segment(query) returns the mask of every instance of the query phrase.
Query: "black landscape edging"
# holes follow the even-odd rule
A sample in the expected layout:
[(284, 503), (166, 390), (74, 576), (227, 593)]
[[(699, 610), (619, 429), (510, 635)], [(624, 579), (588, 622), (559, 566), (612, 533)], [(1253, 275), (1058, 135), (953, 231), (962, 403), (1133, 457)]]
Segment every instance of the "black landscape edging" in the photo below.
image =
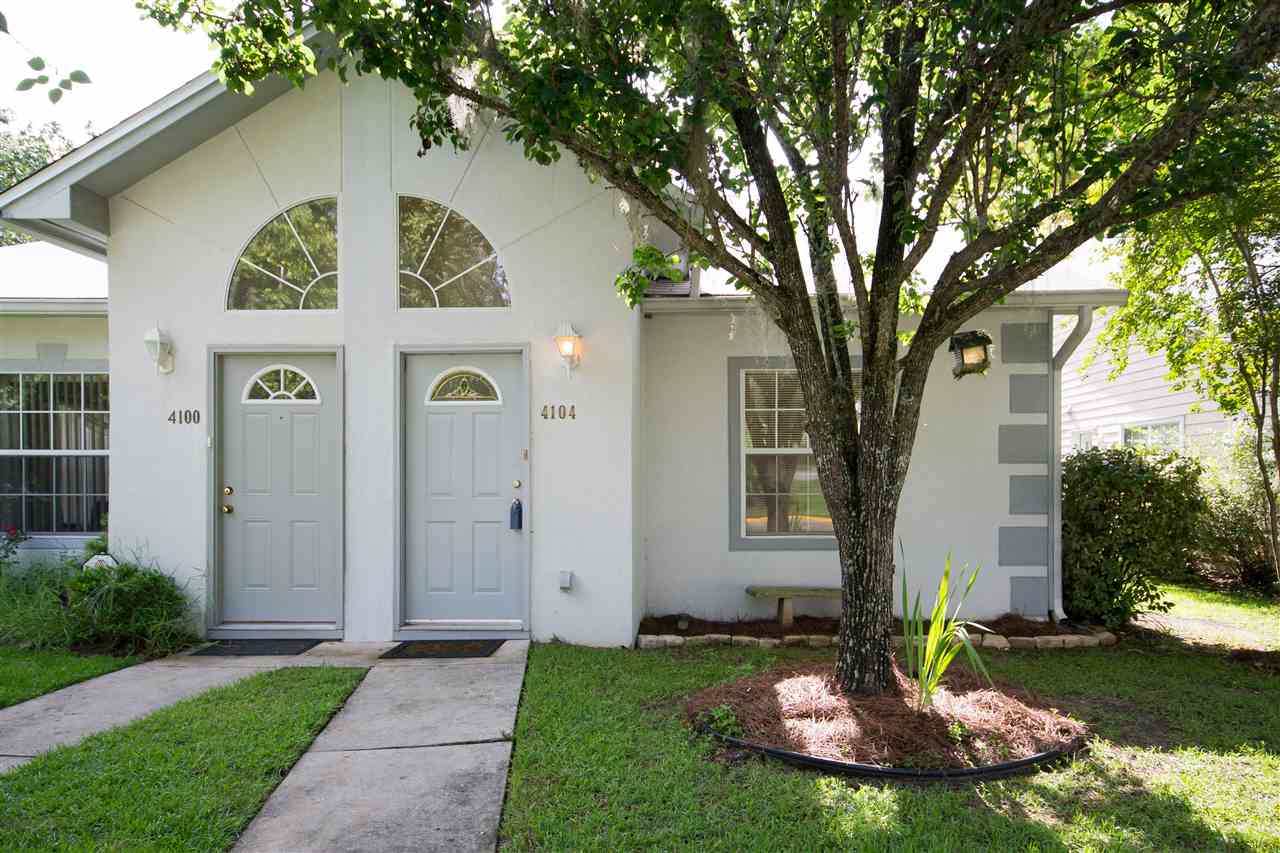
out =
[(949, 768), (927, 769), (899, 768), (840, 761), (767, 746), (720, 733), (705, 727), (699, 727), (701, 732), (729, 745), (775, 758), (794, 765), (850, 776), (897, 781), (985, 781), (1017, 774), (1055, 763), (1087, 751), (1087, 745), (1083, 738), (1077, 738), (1063, 747), (1009, 762), (970, 768)]

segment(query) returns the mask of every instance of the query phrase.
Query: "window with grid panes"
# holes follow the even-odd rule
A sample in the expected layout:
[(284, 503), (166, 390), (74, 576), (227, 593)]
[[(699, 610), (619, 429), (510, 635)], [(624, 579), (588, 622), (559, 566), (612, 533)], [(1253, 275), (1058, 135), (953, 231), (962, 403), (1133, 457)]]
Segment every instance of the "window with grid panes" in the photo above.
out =
[(788, 369), (751, 369), (742, 371), (742, 403), (743, 535), (748, 537), (827, 536), (832, 534), (831, 518), (819, 486), (817, 472), (805, 427), (806, 417), (803, 396), (796, 371)]
[(30, 534), (94, 534), (104, 529), (108, 507), (109, 385), (107, 373), (0, 373), (0, 528), (16, 528)]

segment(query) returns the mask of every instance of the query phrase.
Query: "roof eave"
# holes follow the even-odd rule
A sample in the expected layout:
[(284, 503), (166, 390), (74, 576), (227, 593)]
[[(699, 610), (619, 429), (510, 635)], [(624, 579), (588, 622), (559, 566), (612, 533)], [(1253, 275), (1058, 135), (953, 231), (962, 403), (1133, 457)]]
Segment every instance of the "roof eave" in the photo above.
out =
[(62, 316), (105, 317), (108, 313), (108, 298), (74, 298), (24, 299), (0, 298), (0, 316)]

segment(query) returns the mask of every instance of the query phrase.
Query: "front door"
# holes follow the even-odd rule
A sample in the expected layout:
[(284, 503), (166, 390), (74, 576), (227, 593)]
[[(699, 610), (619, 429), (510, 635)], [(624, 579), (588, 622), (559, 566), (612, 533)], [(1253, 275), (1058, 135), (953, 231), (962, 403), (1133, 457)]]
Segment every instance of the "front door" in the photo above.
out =
[(220, 462), (217, 484), (221, 609), (223, 623), (258, 623), (280, 628), (337, 622), (340, 578), (341, 425), (336, 360), (333, 355), (291, 354), (287, 355), (229, 355), (221, 357), (221, 405)]
[[(406, 355), (402, 406), (405, 417), (405, 513), (404, 622), (414, 628), (445, 630), (526, 630), (528, 533), (522, 529), (528, 516), (527, 460), (528, 408), (521, 354)], [(520, 524), (512, 524), (513, 501), (520, 501)]]

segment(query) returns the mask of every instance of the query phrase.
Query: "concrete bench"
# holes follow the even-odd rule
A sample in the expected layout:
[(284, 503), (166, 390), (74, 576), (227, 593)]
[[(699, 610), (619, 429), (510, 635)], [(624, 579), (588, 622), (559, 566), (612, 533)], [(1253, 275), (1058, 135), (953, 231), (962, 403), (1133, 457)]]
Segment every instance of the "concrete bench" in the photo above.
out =
[(841, 587), (771, 586), (747, 586), (746, 591), (747, 595), (759, 599), (777, 599), (777, 621), (783, 626), (790, 626), (794, 623), (793, 598), (822, 598), (839, 600), (841, 596)]

